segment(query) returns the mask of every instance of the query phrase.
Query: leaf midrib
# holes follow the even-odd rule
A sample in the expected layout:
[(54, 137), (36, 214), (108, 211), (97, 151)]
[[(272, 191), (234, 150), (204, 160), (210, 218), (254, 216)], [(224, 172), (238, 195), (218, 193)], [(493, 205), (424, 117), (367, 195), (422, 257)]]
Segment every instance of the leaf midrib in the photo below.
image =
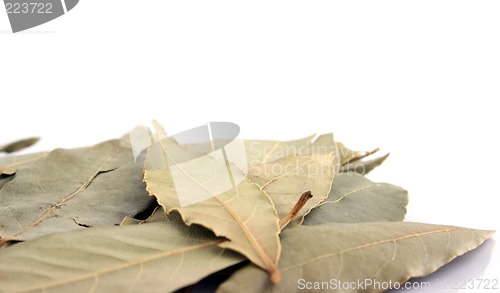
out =
[(48, 154), (49, 153), (45, 153), (43, 154), (42, 154), (33, 158), (27, 159), (22, 161), (16, 162), (2, 166), (0, 168), (0, 173), (7, 169), (14, 167), (16, 167), (32, 162), (40, 159), (47, 156)]
[[(265, 264), (267, 269), (271, 274), (279, 270), (276, 264), (269, 256), (255, 238), (248, 227), (241, 218), (231, 206), (212, 191), (207, 188), (197, 180), (188, 173), (186, 171), (180, 164), (177, 164), (177, 167), (192, 181), (196, 184), (204, 189), (208, 192), (212, 194), (216, 200), (220, 202), (223, 207), (229, 212), (234, 219), (238, 226), (245, 236), (249, 241), (253, 249)], [(163, 141), (161, 141), (161, 145), (166, 157), (176, 164), (176, 160), (169, 153)], [(275, 224), (278, 225), (278, 219)], [(203, 222), (198, 224), (203, 225)], [(235, 191), (238, 192), (237, 188)], [(261, 189), (264, 194), (265, 192)]]
[(109, 267), (108, 268), (93, 272), (84, 274), (80, 276), (64, 280), (61, 280), (31, 287), (15, 292), (28, 292), (33, 291), (44, 290), (48, 288), (52, 288), (67, 285), (78, 282), (112, 273), (118, 271), (128, 269), (138, 265), (143, 265), (143, 264), (178, 254), (182, 254), (204, 248), (214, 246), (214, 247), (223, 242), (228, 240), (222, 239), (199, 244), (190, 246), (175, 250), (162, 252), (162, 253), (143, 258), (130, 262), (120, 265)]
[[(338, 251), (318, 256), (309, 260), (288, 267), (282, 268), (282, 271), (286, 271), (318, 261), (327, 258), (339, 255), (353, 251), (362, 249), (377, 245), (385, 244), (391, 242), (396, 242), (405, 240), (411, 238), (415, 237), (417, 238), (446, 232), (447, 233), (455, 231), (469, 231), (473, 232), (478, 230), (467, 228), (455, 227), (453, 228), (446, 228), (442, 229), (423, 232), (414, 233), (409, 235), (402, 236), (370, 242)], [(482, 231), (485, 232), (494, 232), (492, 231)]]

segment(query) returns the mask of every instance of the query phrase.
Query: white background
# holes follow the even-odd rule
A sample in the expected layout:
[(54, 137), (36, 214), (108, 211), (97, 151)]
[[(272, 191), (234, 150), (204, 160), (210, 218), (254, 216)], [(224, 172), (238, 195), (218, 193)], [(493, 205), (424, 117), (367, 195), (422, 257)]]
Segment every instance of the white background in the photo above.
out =
[[(496, 1), (239, 1), (178, 1), (82, 0), (68, 15), (23, 33), (11, 34), (6, 13), (0, 15), (0, 143), (28, 136), (42, 136), (43, 140), (29, 151), (86, 145), (122, 135), (138, 124), (148, 124), (154, 118), (160, 121), (171, 134), (212, 121), (229, 121), (240, 124), (243, 138), (295, 139), (314, 133), (334, 132), (337, 139), (354, 148), (371, 149), (379, 146), (392, 154), (384, 165), (369, 176), (372, 180), (390, 182), (404, 187), (411, 192), (407, 220), (498, 230), (499, 216), (499, 108), (495, 102), (500, 96), (500, 2)], [(465, 261), (455, 262), (430, 278), (500, 278), (500, 249), (492, 239)]]

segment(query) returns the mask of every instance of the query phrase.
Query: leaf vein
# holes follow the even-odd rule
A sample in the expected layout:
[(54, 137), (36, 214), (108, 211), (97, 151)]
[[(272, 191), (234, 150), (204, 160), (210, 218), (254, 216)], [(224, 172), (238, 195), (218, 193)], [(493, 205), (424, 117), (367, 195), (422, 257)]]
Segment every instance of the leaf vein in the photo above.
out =
[(62, 280), (58, 280), (41, 285), (39, 285), (27, 288), (18, 292), (42, 291), (47, 289), (75, 283), (89, 279), (94, 277), (101, 276), (129, 268), (146, 263), (154, 261), (174, 255), (187, 252), (193, 251), (207, 247), (215, 246), (227, 240), (222, 239), (194, 245), (170, 251), (166, 251), (162, 253), (143, 258), (133, 261), (100, 270), (75, 277)]
[(353, 247), (348, 248), (338, 251), (336, 251), (322, 255), (316, 257), (300, 263), (284, 268), (283, 267), (283, 271), (287, 271), (300, 266), (304, 266), (304, 265), (341, 254), (347, 253), (352, 251), (359, 250), (377, 245), (384, 244), (390, 242), (395, 242), (404, 240), (415, 237), (418, 238), (418, 237), (429, 236), (435, 234), (463, 230), (471, 230), (473, 229), (456, 227), (457, 228), (450, 228), (421, 232), (415, 233), (394, 238), (380, 240), (363, 244)]

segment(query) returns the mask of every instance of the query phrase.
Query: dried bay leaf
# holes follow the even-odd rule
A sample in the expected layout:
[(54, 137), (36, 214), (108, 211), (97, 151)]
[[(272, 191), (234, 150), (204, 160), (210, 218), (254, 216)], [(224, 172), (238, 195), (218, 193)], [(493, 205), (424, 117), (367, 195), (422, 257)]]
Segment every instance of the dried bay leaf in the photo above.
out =
[(58, 149), (51, 152), (46, 156), (31, 163), (19, 167), (14, 178), (0, 189), (0, 245), (12, 240), (27, 240), (50, 233), (74, 230), (86, 227), (119, 224), (125, 215), (134, 215), (147, 207), (152, 200), (148, 198), (142, 179), (141, 169), (135, 165), (129, 145), (120, 140), (112, 140), (92, 147), (69, 150)]
[(34, 138), (30, 138), (17, 141), (1, 146), (0, 147), (0, 152), (11, 153), (18, 151), (31, 146), (36, 143), (41, 139), (37, 137), (32, 137)]
[[(315, 282), (320, 287), (323, 281), (329, 284), (331, 279), (340, 282), (356, 282), (368, 279), (380, 282), (405, 283), (409, 278), (428, 275), (455, 258), (477, 247), (492, 235), (494, 231), (475, 230), (461, 227), (433, 225), (417, 223), (389, 222), (375, 222), (371, 223), (356, 223), (309, 226), (300, 226), (284, 230), (282, 238), (283, 251), (280, 263), (283, 281), (279, 284), (271, 284), (262, 271), (251, 265), (245, 267), (237, 272), (228, 280), (219, 287), (218, 292), (302, 292), (301, 285), (307, 282)], [(345, 292), (380, 292), (384, 290), (367, 286), (364, 291), (360, 288), (349, 290), (334, 290), (328, 287), (318, 291)]]
[(303, 220), (304, 216), (312, 209), (322, 202), (327, 198), (334, 179), (334, 153), (323, 154), (304, 156), (294, 155), (275, 160), (271, 162), (257, 165), (249, 169), (248, 174), (249, 180), (258, 184), (270, 197), (276, 208), (279, 218), (285, 217), (295, 205), (300, 195), (305, 191), (310, 191), (314, 195), (299, 212), (291, 224), (300, 224)]
[(396, 221), (402, 221), (406, 213), (406, 207), (408, 203), (408, 192), (403, 188), (393, 185), (385, 183), (375, 183), (361, 175), (354, 173), (341, 173), (336, 175), (328, 199), (322, 203), (308, 214), (304, 221), (304, 225), (314, 225), (330, 223), (346, 223), (369, 222)]
[(187, 227), (183, 224), (163, 222), (124, 226), (96, 228), (62, 233), (56, 233), (5, 248), (0, 254), (0, 292), (152, 292), (170, 292), (194, 283), (208, 275), (242, 261), (244, 257), (217, 246), (226, 239), (216, 238), (210, 231), (198, 226)]

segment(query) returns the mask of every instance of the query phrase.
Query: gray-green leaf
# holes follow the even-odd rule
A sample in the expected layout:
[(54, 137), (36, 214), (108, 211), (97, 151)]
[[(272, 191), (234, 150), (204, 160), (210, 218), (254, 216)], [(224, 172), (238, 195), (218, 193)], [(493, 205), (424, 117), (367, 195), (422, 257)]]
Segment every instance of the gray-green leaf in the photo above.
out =
[(0, 191), (0, 246), (11, 240), (27, 240), (50, 233), (74, 230), (89, 226), (118, 225), (125, 215), (134, 215), (147, 207), (152, 200), (147, 195), (142, 179), (142, 169), (135, 165), (129, 145), (121, 140), (112, 140), (92, 147), (69, 150), (58, 149), (53, 151), (46, 156), (26, 165), (20, 166), (17, 170), (14, 179), (4, 184)]
[(493, 234), (493, 231), (484, 231), (458, 227), (433, 225), (417, 223), (389, 222), (364, 223), (306, 226), (299, 226), (292, 229), (286, 229), (282, 234), (282, 246), (283, 250), (279, 266), (282, 273), (282, 283), (273, 285), (269, 282), (264, 272), (251, 265), (245, 267), (237, 272), (219, 288), (218, 292), (303, 292), (318, 286), (327, 286), (317, 292), (382, 292), (382, 289), (368, 286), (364, 289), (354, 287), (350, 290), (334, 290), (329, 284), (347, 284), (344, 282), (353, 282), (357, 285), (358, 280), (375, 280), (380, 283), (405, 283), (409, 278), (428, 275), (455, 258), (477, 247)]
[(306, 217), (304, 221), (304, 225), (315, 225), (329, 223), (349, 223), (366, 222), (389, 221), (402, 221), (406, 213), (406, 207), (408, 203), (408, 192), (404, 189), (400, 187), (385, 183), (375, 183), (361, 175), (354, 173), (341, 173), (336, 175), (328, 199), (314, 209)]
[(0, 292), (169, 292), (197, 282), (205, 276), (242, 261), (242, 257), (236, 253), (217, 247), (226, 239), (217, 238), (209, 231), (198, 226), (188, 227), (182, 224), (163, 222), (159, 223), (88, 229), (64, 233), (56, 233), (30, 241), (5, 248), (0, 254)]

